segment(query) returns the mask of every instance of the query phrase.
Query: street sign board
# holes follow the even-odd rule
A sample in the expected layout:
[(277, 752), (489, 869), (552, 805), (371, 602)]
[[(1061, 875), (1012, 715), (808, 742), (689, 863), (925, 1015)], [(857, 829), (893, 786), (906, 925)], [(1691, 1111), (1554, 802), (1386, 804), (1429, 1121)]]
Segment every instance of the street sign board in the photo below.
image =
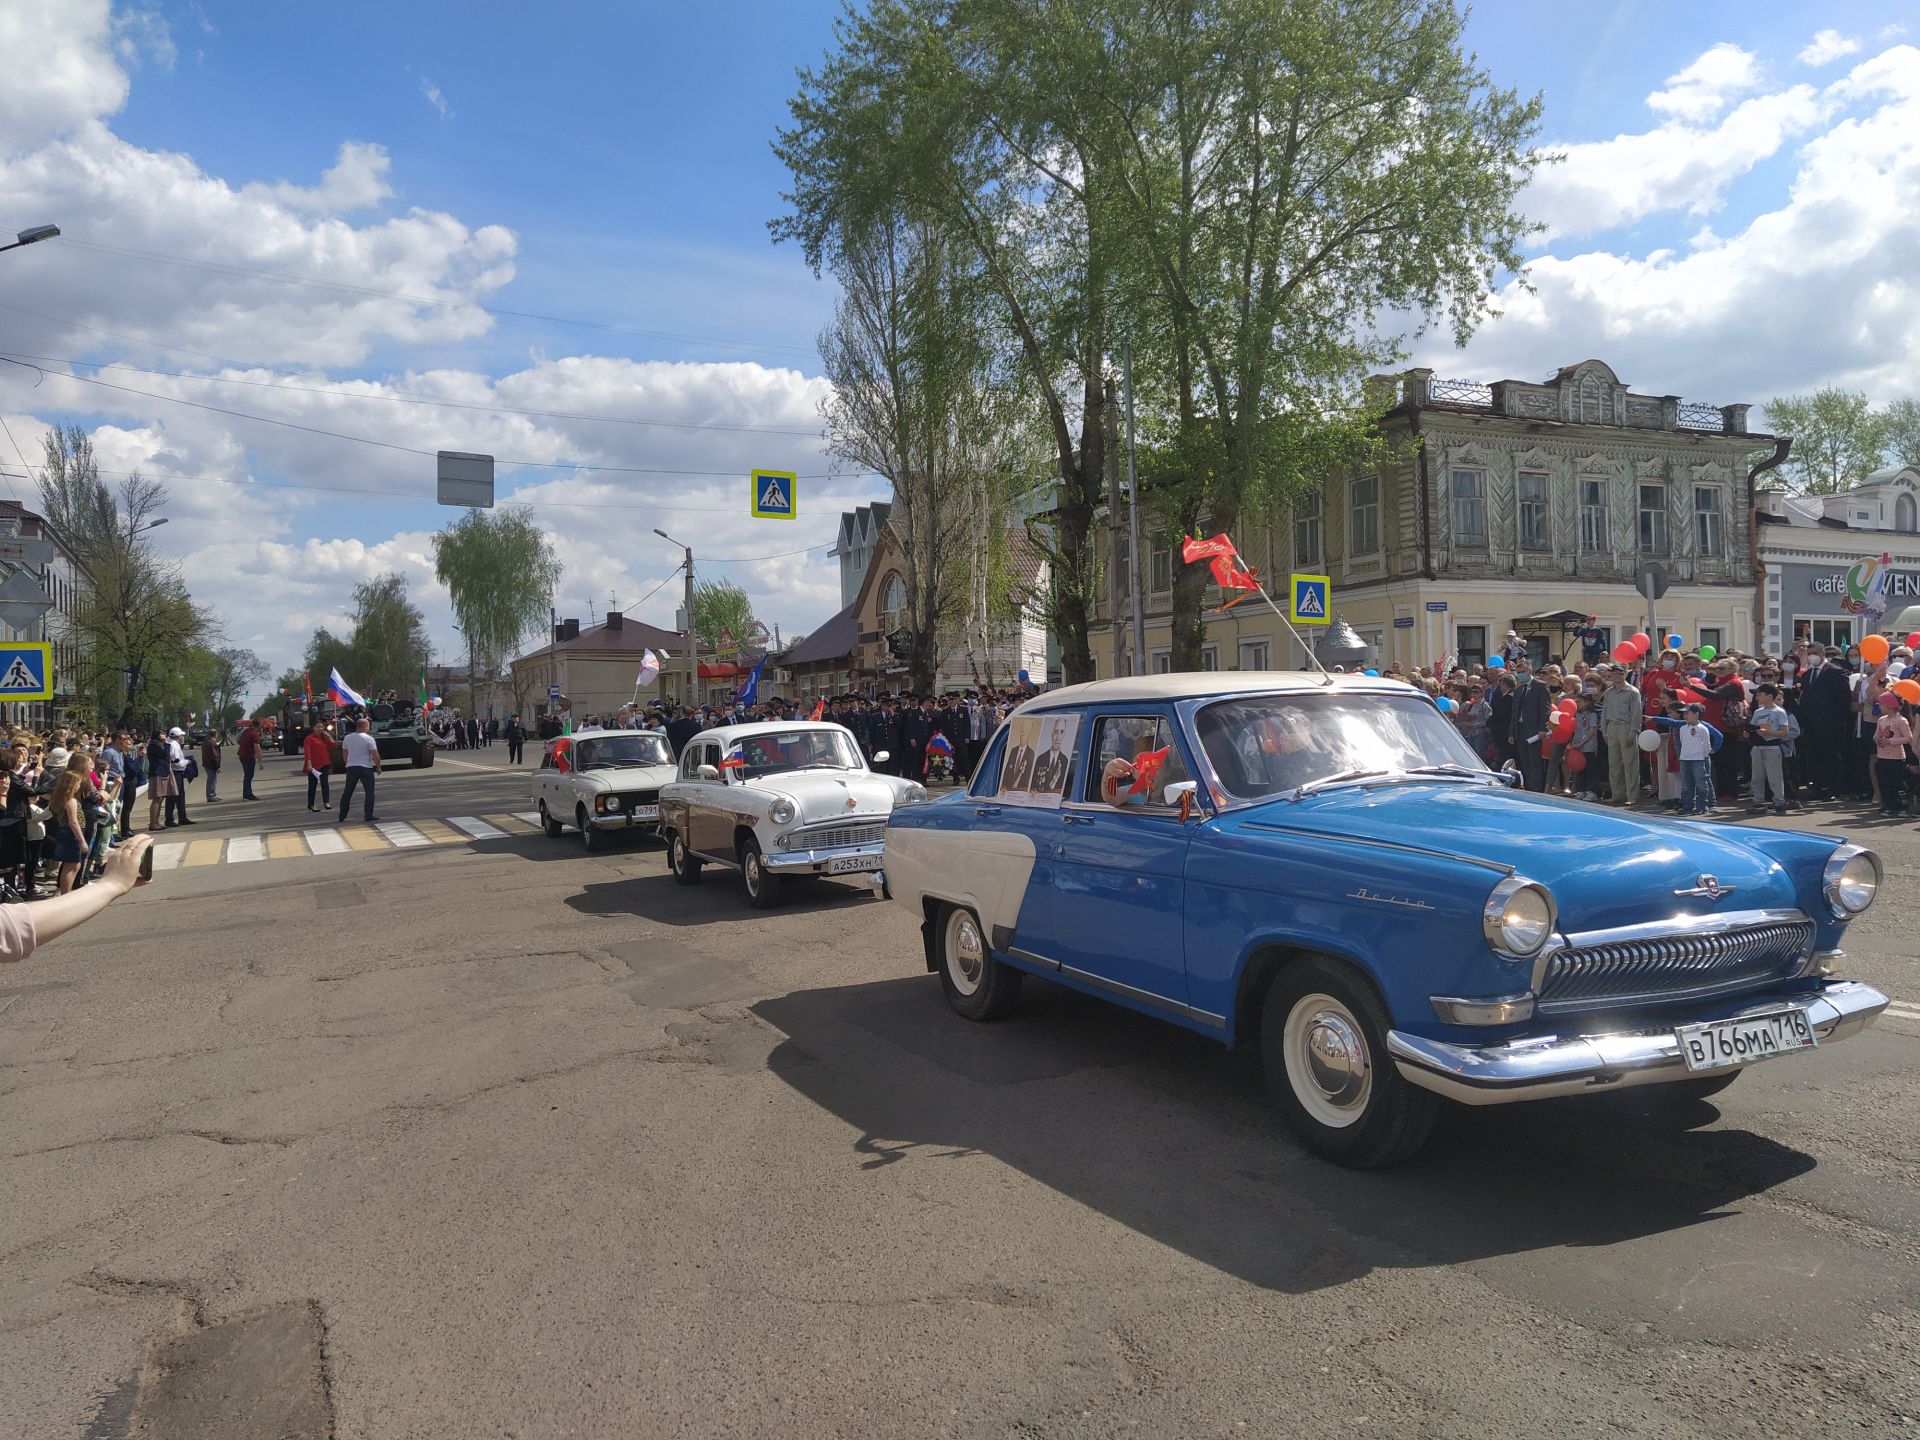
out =
[(14, 643), (0, 646), (0, 701), (21, 701), (50, 700), (53, 695), (53, 679), (51, 645), (46, 643)]
[(440, 505), (492, 508), (494, 503), (494, 457), (486, 454), (440, 451), (437, 455), (437, 498)]
[(1430, 613), (1446, 613), (1449, 608), (1449, 602), (1441, 601), (1429, 601), (1424, 603), (1426, 611)]
[(548, 688), (548, 698), (550, 702), (558, 702), (562, 693), (560, 687), (556, 684), (550, 684)]
[(1291, 620), (1297, 624), (1329, 625), (1331, 620), (1330, 599), (1330, 576), (1295, 573), (1290, 576)]
[(794, 473), (769, 470), (756, 470), (752, 472), (751, 491), (751, 513), (754, 518), (793, 519), (797, 513), (797, 477)]
[(1665, 566), (1653, 561), (1649, 561), (1642, 564), (1636, 574), (1636, 590), (1651, 602), (1663, 598), (1669, 586), (1669, 574)]
[(54, 606), (46, 594), (43, 581), (27, 570), (18, 570), (0, 581), (0, 622), (16, 630), (26, 629), (38, 623)]
[(1395, 617), (1393, 621), (1394, 628), (1413, 628), (1415, 624), (1414, 618), (1410, 616)]
[(15, 566), (43, 567), (54, 559), (54, 546), (52, 541), (45, 539), (10, 537), (0, 540), (0, 563)]

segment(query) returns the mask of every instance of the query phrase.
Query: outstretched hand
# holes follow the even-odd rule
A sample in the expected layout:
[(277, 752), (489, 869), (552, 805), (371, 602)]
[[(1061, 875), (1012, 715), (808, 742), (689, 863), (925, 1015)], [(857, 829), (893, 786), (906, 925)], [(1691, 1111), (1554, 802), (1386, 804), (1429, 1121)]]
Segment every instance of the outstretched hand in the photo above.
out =
[(153, 836), (144, 834), (131, 837), (111, 851), (104, 865), (102, 876), (95, 883), (106, 885), (120, 895), (141, 884), (150, 883), (140, 878), (141, 858), (153, 843)]

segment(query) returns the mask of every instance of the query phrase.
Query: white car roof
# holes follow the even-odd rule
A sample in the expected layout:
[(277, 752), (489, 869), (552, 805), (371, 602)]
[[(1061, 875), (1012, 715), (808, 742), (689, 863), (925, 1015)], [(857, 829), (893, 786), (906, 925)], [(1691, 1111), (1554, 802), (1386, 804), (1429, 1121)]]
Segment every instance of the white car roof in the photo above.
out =
[(726, 746), (743, 739), (763, 735), (785, 735), (803, 731), (825, 731), (846, 735), (851, 740), (851, 733), (843, 726), (834, 723), (796, 720), (787, 722), (755, 722), (716, 727), (699, 732), (689, 740), (689, 744), (701, 741), (714, 740)]
[(1040, 713), (1057, 709), (1112, 703), (1161, 702), (1252, 694), (1325, 692), (1330, 689), (1339, 691), (1402, 694), (1414, 687), (1402, 680), (1362, 675), (1336, 674), (1324, 677), (1317, 672), (1212, 672), (1200, 671), (1113, 678), (1063, 687), (1029, 699), (1018, 708), (1020, 713)]
[(619, 727), (605, 727), (595, 726), (574, 731), (570, 735), (552, 737), (557, 740), (563, 738), (576, 740), (598, 738), (608, 736), (633, 736), (650, 734), (660, 739), (660, 732), (656, 730), (636, 730)]

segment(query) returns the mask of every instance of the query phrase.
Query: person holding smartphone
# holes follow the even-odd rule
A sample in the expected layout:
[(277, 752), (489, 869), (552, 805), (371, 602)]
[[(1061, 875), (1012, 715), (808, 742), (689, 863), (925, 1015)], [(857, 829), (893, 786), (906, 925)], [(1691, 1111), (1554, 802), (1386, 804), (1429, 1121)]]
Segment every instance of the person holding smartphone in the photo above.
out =
[(99, 881), (66, 894), (16, 904), (0, 904), (0, 964), (28, 959), (37, 947), (77, 927), (120, 896), (152, 879), (152, 836), (144, 835), (133, 837), (112, 852)]

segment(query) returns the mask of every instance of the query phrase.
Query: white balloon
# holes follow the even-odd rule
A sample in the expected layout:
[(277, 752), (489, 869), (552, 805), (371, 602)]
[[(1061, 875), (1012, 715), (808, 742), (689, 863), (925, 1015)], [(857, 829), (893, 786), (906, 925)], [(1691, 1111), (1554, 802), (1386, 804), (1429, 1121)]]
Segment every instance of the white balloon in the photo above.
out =
[(1660, 749), (1664, 742), (1664, 738), (1661, 731), (1650, 729), (1640, 733), (1637, 742), (1640, 749), (1644, 752), (1651, 753)]

